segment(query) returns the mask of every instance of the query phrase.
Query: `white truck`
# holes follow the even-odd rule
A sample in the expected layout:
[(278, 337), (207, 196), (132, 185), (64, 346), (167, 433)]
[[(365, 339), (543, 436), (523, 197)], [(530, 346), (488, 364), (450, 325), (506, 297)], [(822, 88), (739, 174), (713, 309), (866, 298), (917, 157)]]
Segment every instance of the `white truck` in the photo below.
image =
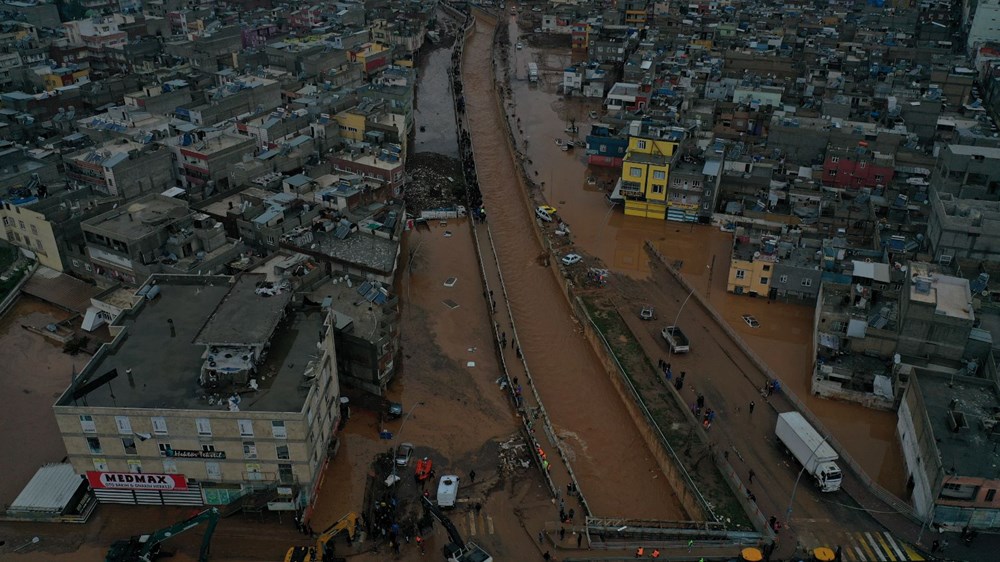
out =
[(775, 431), (777, 438), (784, 446), (815, 479), (822, 492), (833, 492), (839, 490), (842, 482), (842, 473), (835, 461), (839, 458), (837, 453), (800, 413), (792, 411), (779, 414)]
[(682, 332), (678, 326), (666, 326), (661, 330), (661, 335), (670, 347), (672, 353), (677, 354), (688, 353), (690, 349), (689, 340), (686, 335)]
[(528, 68), (528, 76), (529, 82), (533, 83), (537, 83), (539, 79), (539, 73), (537, 63), (533, 62), (529, 62), (527, 66)]

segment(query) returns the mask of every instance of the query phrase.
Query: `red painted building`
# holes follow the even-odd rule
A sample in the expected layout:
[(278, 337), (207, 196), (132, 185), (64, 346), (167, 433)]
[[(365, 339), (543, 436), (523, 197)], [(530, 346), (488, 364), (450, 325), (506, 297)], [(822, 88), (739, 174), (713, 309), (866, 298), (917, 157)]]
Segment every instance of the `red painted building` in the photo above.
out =
[(894, 174), (894, 155), (873, 150), (866, 141), (861, 141), (854, 147), (829, 147), (824, 161), (822, 183), (829, 186), (858, 189), (865, 187), (874, 188), (887, 185), (892, 181)]

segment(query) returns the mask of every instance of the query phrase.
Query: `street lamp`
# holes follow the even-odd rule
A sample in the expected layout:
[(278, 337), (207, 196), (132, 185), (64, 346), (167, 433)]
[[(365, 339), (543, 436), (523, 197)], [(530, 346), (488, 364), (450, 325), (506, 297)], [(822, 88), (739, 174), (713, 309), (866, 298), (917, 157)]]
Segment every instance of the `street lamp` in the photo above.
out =
[(825, 435), (820, 442), (812, 451), (809, 458), (807, 460), (803, 465), (798, 474), (791, 493), (789, 503), (786, 512), (786, 519), (785, 517), (786, 525), (790, 525), (790, 519), (793, 507), (794, 500), (798, 484), (801, 477), (806, 468), (813, 458), (820, 447), (822, 447), (826, 442), (827, 438)]
[[(672, 325), (676, 327), (679, 320), (680, 315), (688, 301), (694, 293), (695, 289), (693, 287), (682, 303), (675, 317), (675, 319)], [(673, 346), (669, 345), (668, 341), (668, 359), (671, 357), (672, 353)]]
[[(396, 457), (398, 453), (399, 440), (397, 439), (396, 443), (393, 448), (393, 452), (391, 461), (393, 469), (390, 480), (394, 486), (397, 481), (397, 466)], [(410, 409), (403, 418), (400, 427), (395, 436), (397, 438), (401, 437), (405, 424), (416, 408), (425, 404), (424, 402), (416, 402)]]

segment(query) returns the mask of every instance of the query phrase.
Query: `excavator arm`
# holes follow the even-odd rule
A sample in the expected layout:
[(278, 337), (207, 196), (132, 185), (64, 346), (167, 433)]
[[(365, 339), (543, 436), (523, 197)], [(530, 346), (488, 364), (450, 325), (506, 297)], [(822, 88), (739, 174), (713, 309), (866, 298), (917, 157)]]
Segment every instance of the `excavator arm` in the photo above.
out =
[(424, 506), (432, 515), (435, 519), (439, 521), (446, 531), (452, 544), (454, 544), (460, 550), (465, 549), (465, 542), (449, 518), (441, 512), (441, 511), (427, 496), (423, 496), (422, 499)]
[(119, 541), (113, 544), (106, 557), (106, 562), (147, 562), (154, 559), (161, 544), (172, 537), (205, 523), (208, 525), (204, 533), (199, 555), (198, 562), (207, 562), (209, 558), (211, 539), (220, 518), (220, 511), (216, 508), (210, 508), (188, 519), (152, 533), (141, 537), (135, 537), (128, 541)]

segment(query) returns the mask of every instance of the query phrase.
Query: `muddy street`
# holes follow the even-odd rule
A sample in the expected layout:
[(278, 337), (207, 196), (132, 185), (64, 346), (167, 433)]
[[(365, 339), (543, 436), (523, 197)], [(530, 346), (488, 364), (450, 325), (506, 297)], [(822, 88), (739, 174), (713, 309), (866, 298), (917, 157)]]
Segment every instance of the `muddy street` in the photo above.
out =
[[(618, 173), (610, 168), (587, 167), (584, 148), (563, 152), (554, 140), (583, 139), (603, 114), (599, 104), (582, 98), (564, 98), (556, 93), (563, 67), (571, 62), (568, 49), (535, 48), (522, 34), (514, 18), (508, 20), (511, 46), (520, 39), (525, 47), (520, 50), (510, 47), (512, 104), (507, 107), (517, 115), (512, 120), (519, 149), (525, 153), (525, 167), (549, 204), (558, 208), (559, 214), (572, 228), (572, 240), (582, 252), (600, 259), (606, 268), (637, 279), (647, 279), (651, 273), (642, 244), (651, 240), (661, 254), (680, 266), (682, 274), (704, 295), (709, 296), (714, 307), (797, 395), (817, 415), (873, 479), (897, 495), (905, 494), (906, 475), (892, 413), (869, 410), (855, 404), (818, 399), (809, 392), (812, 365), (811, 348), (813, 307), (807, 304), (776, 302), (725, 293), (733, 237), (713, 227), (625, 216), (621, 208), (608, 205), (604, 190)], [(539, 85), (528, 83), (526, 70), (527, 62), (537, 62), (542, 76)], [(749, 330), (740, 317), (750, 313), (763, 323), (759, 330)], [(565, 130), (573, 124), (579, 129), (575, 135)], [(598, 118), (590, 118), (590, 111), (598, 111)]]
[(582, 338), (575, 320), (551, 273), (537, 262), (542, 251), (533, 235), (530, 214), (519, 192), (520, 188), (492, 88), (491, 53), (492, 26), (479, 20), (476, 34), (467, 42), (464, 72), (469, 117), (482, 191), (520, 339), (520, 345), (536, 379), (537, 387), (557, 429), (575, 457), (574, 468), (593, 511), (602, 515), (618, 515), (640, 518), (675, 519), (683, 517), (672, 489), (660, 473), (588, 343)]

